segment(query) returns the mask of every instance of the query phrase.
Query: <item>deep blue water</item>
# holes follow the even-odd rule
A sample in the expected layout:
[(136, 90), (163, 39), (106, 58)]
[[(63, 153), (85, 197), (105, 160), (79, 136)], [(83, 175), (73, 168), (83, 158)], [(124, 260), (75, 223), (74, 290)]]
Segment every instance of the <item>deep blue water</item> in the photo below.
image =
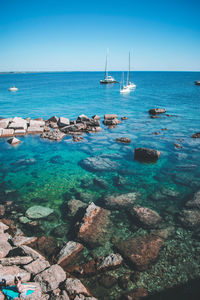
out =
[[(81, 198), (81, 193), (87, 193), (87, 197), (82, 194), (82, 200), (88, 202), (92, 200), (97, 203), (102, 203), (101, 200), (105, 195), (132, 192), (140, 193), (138, 204), (155, 209), (161, 216), (165, 216), (166, 226), (176, 223), (172, 218), (183, 206), (186, 200), (191, 198), (200, 186), (200, 139), (191, 138), (192, 134), (200, 131), (200, 87), (194, 85), (194, 81), (198, 79), (199, 74), (194, 72), (135, 72), (131, 74), (132, 81), (136, 83), (137, 87), (127, 95), (120, 95), (119, 90), (119, 84), (111, 85), (100, 85), (99, 80), (103, 78), (103, 72), (68, 72), (64, 73), (0, 74), (0, 117), (40, 117), (47, 119), (54, 115), (67, 117), (72, 120), (81, 114), (91, 115), (98, 114), (103, 121), (103, 115), (107, 113), (116, 113), (118, 117), (127, 116), (128, 120), (120, 123), (116, 128), (110, 129), (101, 124), (103, 130), (95, 134), (84, 134), (82, 142), (74, 143), (71, 137), (67, 136), (60, 142), (54, 142), (42, 139), (38, 136), (19, 137), (23, 142), (17, 147), (10, 146), (5, 139), (0, 139), (0, 191), (11, 190), (16, 190), (16, 201), (25, 209), (35, 204), (41, 204), (54, 208), (60, 216), (64, 202), (72, 198)], [(94, 173), (81, 168), (80, 161), (85, 157), (106, 154), (121, 165), (118, 170), (111, 172)], [(147, 147), (159, 150), (161, 154), (157, 164), (143, 164), (134, 160), (134, 147)], [(112, 217), (115, 234), (124, 238), (133, 235), (127, 217), (116, 217), (115, 212)], [(147, 110), (157, 107), (164, 107), (171, 116), (162, 115), (157, 119), (151, 119)], [(92, 180), (95, 176), (107, 180), (108, 186), (106, 190), (93, 185)], [(124, 145), (116, 142), (117, 137), (131, 137), (131, 145)], [(15, 93), (8, 92), (8, 87), (15, 85), (20, 89)], [(188, 256), (192, 249), (182, 246), (179, 253), (183, 253), (183, 249), (189, 249), (183, 255)], [(110, 253), (109, 247), (99, 250), (101, 254)], [(113, 72), (113, 76), (120, 81), (121, 73)], [(50, 231), (55, 224), (46, 224), (46, 231)], [(178, 274), (171, 272), (173, 283)], [(179, 143), (183, 148), (177, 149), (173, 143)], [(60, 217), (56, 224), (60, 224), (64, 221)], [(88, 183), (87, 188), (83, 181)], [(169, 280), (166, 276), (166, 285)], [(155, 284), (155, 290), (159, 284)], [(175, 248), (178, 243), (174, 242)], [(154, 134), (160, 132), (159, 136)]]

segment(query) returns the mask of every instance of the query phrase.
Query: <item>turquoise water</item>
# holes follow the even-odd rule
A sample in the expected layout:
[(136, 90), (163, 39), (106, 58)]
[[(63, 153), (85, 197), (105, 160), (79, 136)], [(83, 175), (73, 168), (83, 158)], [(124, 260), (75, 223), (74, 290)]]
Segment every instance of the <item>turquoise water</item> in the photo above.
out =
[[(97, 114), (103, 119), (103, 115), (107, 113), (116, 113), (118, 117), (127, 116), (128, 120), (121, 122), (116, 128), (110, 129), (101, 124), (103, 130), (95, 134), (84, 134), (82, 142), (74, 143), (68, 135), (60, 142), (54, 142), (42, 139), (38, 136), (32, 136), (20, 137), (23, 143), (14, 148), (7, 143), (5, 139), (0, 139), (0, 190), (2, 194), (7, 190), (15, 191), (12, 195), (17, 203), (25, 209), (35, 204), (42, 204), (56, 210), (59, 216), (57, 222), (50, 224), (46, 224), (44, 229), (47, 234), (57, 225), (67, 222), (62, 213), (63, 203), (72, 198), (77, 198), (87, 202), (93, 201), (99, 204), (105, 195), (135, 192), (141, 193), (137, 203), (154, 209), (162, 216), (172, 218), (183, 206), (186, 200), (190, 198), (200, 188), (200, 139), (192, 139), (190, 135), (200, 131), (200, 88), (194, 85), (194, 81), (198, 79), (198, 74), (194, 72), (135, 72), (130, 75), (138, 87), (128, 95), (120, 95), (118, 84), (105, 86), (98, 83), (103, 76), (102, 72), (68, 72), (64, 73), (6, 74), (0, 75), (0, 117), (40, 117), (47, 119), (54, 115), (67, 117), (71, 120), (76, 119), (78, 115), (83, 114), (90, 116)], [(86, 157), (105, 154), (120, 164), (120, 168), (113, 172), (91, 172), (81, 168), (80, 161)], [(159, 150), (162, 154), (156, 164), (144, 164), (134, 161), (134, 147), (147, 147)], [(123, 214), (115, 211), (111, 217), (114, 225), (114, 234), (119, 237), (131, 236), (133, 231), (129, 221)], [(148, 113), (149, 108), (164, 107), (171, 116), (162, 115), (159, 119), (151, 119)], [(94, 185), (92, 179), (98, 176), (108, 182), (108, 189), (103, 189)], [(115, 142), (117, 137), (131, 137), (131, 144), (125, 145)], [(112, 245), (108, 244), (103, 248), (95, 249), (96, 253), (107, 254)], [(15, 93), (11, 93), (6, 89), (15, 84), (20, 90)], [(121, 73), (113, 72), (114, 77), (120, 81)], [(182, 145), (181, 149), (174, 148), (174, 142)], [(159, 131), (159, 135), (154, 134)]]

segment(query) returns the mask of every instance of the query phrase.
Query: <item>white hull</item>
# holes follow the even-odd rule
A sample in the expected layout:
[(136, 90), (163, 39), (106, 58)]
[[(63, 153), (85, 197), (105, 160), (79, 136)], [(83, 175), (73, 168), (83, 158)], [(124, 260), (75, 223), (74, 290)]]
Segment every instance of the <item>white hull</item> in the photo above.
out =
[(12, 87), (8, 89), (9, 91), (14, 92), (18, 91), (18, 88), (16, 87)]
[(136, 88), (136, 85), (134, 83), (130, 83), (126, 86), (130, 89), (132, 89)]
[(122, 87), (124, 88), (120, 89), (120, 93), (124, 93), (122, 94), (126, 93), (130, 93), (130, 89), (127, 87)]

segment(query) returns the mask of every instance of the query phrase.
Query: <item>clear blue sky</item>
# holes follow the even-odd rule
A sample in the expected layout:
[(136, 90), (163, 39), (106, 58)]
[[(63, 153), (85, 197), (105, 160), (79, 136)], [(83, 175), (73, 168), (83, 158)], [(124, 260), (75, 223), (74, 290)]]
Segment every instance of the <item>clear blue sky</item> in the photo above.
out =
[(0, 71), (22, 71), (29, 70), (36, 71), (53, 70), (57, 71), (72, 70), (104, 70), (106, 49), (109, 48), (109, 70), (127, 70), (128, 58), (128, 52), (131, 51), (132, 58), (131, 62), (133, 70), (200, 70), (200, 1), (194, 0), (130, 0), (122, 1), (114, 0), (100, 1), (76, 0), (0, 0)]

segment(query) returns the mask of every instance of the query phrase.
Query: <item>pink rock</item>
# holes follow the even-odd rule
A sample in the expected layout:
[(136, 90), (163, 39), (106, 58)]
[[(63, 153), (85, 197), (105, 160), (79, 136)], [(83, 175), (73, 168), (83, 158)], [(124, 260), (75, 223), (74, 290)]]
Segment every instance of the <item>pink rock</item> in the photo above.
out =
[(82, 294), (86, 296), (91, 296), (91, 295), (88, 289), (83, 285), (79, 279), (73, 278), (67, 278), (65, 282), (65, 284), (64, 286), (66, 290), (70, 296), (73, 296), (77, 295)]
[(154, 226), (159, 222), (160, 222), (161, 218), (157, 213), (149, 208), (145, 207), (138, 206), (134, 206), (131, 210), (130, 212), (133, 217), (134, 218), (145, 226), (149, 227), (153, 227)]
[(84, 248), (82, 244), (72, 241), (70, 241), (66, 243), (66, 244), (61, 250), (58, 256), (58, 259), (57, 264), (64, 268), (65, 267), (73, 260), (76, 258), (83, 249)]
[(34, 243), (37, 239), (37, 237), (31, 237), (21, 236), (18, 235), (16, 236), (12, 239), (13, 243), (16, 247), (23, 245), (27, 245), (27, 246), (31, 244), (32, 243)]
[(34, 275), (35, 275), (41, 272), (50, 267), (50, 265), (48, 261), (47, 260), (43, 260), (42, 258), (42, 260), (38, 258), (34, 261), (24, 266), (24, 269), (28, 272)]
[(6, 266), (21, 265), (25, 265), (33, 261), (32, 257), (28, 256), (17, 256), (15, 257), (9, 257), (0, 259), (0, 263), (2, 266)]
[(5, 257), (9, 252), (12, 248), (8, 241), (9, 237), (9, 234), (5, 233), (0, 233), (0, 259)]
[(122, 264), (123, 260), (122, 256), (119, 254), (110, 254), (110, 255), (102, 259), (102, 260), (99, 264), (97, 268), (97, 270), (99, 270), (112, 269), (116, 267), (117, 267)]
[(0, 264), (0, 270), (1, 278), (4, 278), (6, 281), (8, 286), (9, 285), (13, 285), (14, 283), (14, 278), (16, 275), (21, 277), (22, 278), (22, 282), (26, 282), (30, 280), (30, 274), (26, 271), (22, 269), (17, 266), (1, 266)]

